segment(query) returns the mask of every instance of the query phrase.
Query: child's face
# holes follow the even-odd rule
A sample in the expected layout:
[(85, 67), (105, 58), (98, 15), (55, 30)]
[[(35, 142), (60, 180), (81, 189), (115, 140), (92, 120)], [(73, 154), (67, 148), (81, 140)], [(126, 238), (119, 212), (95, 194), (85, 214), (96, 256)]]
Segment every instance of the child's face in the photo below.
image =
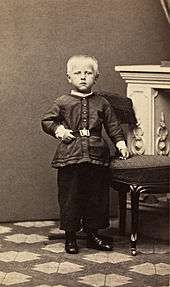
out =
[(69, 70), (68, 79), (69, 83), (72, 84), (73, 88), (77, 91), (83, 93), (87, 93), (91, 92), (91, 89), (94, 84), (96, 80), (96, 74), (91, 63), (85, 59), (79, 59), (79, 61), (75, 61), (75, 62), (72, 66), (72, 68), (70, 72)]

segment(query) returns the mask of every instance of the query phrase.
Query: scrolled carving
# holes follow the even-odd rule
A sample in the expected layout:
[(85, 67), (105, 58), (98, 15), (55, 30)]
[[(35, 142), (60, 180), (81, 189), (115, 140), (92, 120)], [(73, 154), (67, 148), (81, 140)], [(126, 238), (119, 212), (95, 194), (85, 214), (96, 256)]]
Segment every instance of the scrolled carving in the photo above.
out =
[(157, 130), (156, 135), (157, 133), (156, 146), (156, 151), (158, 155), (160, 155), (167, 156), (169, 153), (169, 144), (167, 140), (168, 136), (168, 131), (165, 121), (165, 116), (163, 112), (161, 114), (160, 120), (160, 124)]
[(142, 128), (139, 118), (136, 126), (136, 127), (133, 131), (133, 133), (131, 143), (131, 150), (133, 154), (140, 155), (144, 154), (145, 150), (143, 137), (144, 133), (142, 129)]

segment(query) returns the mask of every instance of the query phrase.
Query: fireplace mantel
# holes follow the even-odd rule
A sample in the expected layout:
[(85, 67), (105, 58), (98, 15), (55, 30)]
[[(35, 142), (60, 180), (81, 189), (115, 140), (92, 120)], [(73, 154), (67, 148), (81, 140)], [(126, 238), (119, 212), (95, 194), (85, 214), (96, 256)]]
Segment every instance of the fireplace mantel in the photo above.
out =
[(131, 141), (131, 148), (133, 153), (140, 154), (158, 154), (168, 156), (170, 153), (169, 151), (170, 147), (170, 138), (168, 132), (168, 127), (170, 127), (170, 67), (165, 67), (157, 65), (132, 65), (128, 66), (116, 66), (114, 70), (118, 71), (127, 84), (127, 96), (132, 99), (134, 107), (138, 121), (138, 128), (134, 132), (133, 137)]
[(117, 66), (116, 65), (115, 70), (119, 72), (121, 76), (125, 81), (127, 83), (141, 83), (150, 85), (154, 85), (154, 87), (161, 88), (165, 88), (166, 90), (166, 87), (170, 89), (170, 67), (164, 67), (157, 65), (131, 65), (129, 66)]

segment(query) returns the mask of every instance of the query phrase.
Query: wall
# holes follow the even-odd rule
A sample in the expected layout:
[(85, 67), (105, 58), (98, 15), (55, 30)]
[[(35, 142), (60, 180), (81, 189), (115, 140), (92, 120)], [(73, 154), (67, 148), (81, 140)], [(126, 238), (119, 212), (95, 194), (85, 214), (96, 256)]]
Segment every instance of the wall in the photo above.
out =
[(55, 148), (55, 141), (41, 132), (40, 119), (42, 114), (52, 102), (55, 97), (68, 90), (68, 86), (65, 77), (65, 63), (70, 55), (80, 53), (94, 54), (98, 59), (100, 64), (101, 76), (96, 88), (111, 91), (115, 90), (125, 96), (125, 85), (118, 74), (114, 72), (114, 65), (143, 64), (159, 64), (161, 60), (170, 58), (168, 54), (170, 45), (169, 28), (158, 0), (126, 0), (85, 0), (0, 0), (0, 157), (1, 161), (0, 170), (0, 221), (7, 221), (56, 218), (58, 214), (56, 183), (56, 172), (49, 167)]

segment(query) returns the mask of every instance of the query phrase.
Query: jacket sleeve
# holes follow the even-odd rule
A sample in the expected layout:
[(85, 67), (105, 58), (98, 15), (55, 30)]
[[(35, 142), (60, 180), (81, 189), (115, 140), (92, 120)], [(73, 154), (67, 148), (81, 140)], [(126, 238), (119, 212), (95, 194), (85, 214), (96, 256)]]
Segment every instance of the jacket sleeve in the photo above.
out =
[(106, 101), (104, 107), (104, 122), (103, 120), (104, 127), (108, 135), (112, 141), (113, 142), (116, 144), (117, 143), (120, 141), (124, 141), (125, 140), (123, 132), (121, 127), (118, 121), (115, 113), (113, 109), (110, 105), (109, 102)]
[(57, 128), (61, 123), (61, 117), (60, 106), (58, 100), (56, 100), (53, 105), (51, 109), (50, 109), (42, 116), (41, 123), (43, 131), (52, 136), (55, 137), (55, 132)]

